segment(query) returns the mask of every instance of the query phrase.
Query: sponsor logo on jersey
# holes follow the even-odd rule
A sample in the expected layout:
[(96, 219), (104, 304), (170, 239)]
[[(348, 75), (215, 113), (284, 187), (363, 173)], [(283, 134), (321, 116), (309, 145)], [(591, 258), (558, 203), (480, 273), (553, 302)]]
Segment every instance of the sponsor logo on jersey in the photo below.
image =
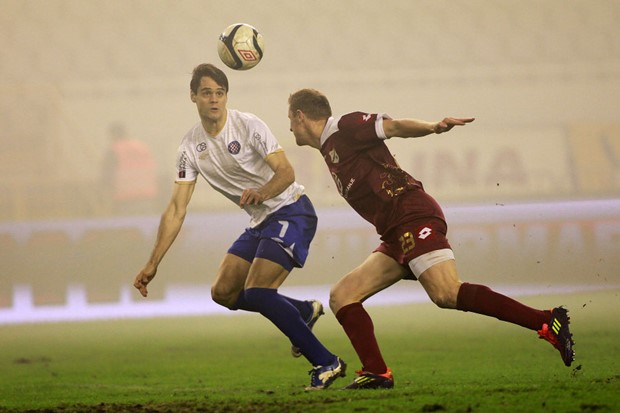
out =
[(228, 152), (234, 155), (238, 154), (240, 152), (241, 146), (239, 142), (237, 141), (233, 141), (228, 144)]
[(348, 199), (348, 196), (350, 191), (356, 180), (355, 178), (351, 178), (344, 191), (343, 196), (346, 199)]
[(371, 115), (370, 114), (367, 114), (363, 115), (363, 120), (364, 122), (368, 121), (371, 117)]
[(180, 157), (179, 161), (178, 170), (178, 177), (181, 178), (185, 178), (186, 176), (186, 172), (188, 160), (188, 158), (187, 154), (184, 150)]
[(265, 154), (267, 153), (267, 145), (265, 141), (263, 141), (262, 137), (258, 132), (254, 132), (253, 135), (253, 139), (255, 139), (258, 143), (262, 147)]

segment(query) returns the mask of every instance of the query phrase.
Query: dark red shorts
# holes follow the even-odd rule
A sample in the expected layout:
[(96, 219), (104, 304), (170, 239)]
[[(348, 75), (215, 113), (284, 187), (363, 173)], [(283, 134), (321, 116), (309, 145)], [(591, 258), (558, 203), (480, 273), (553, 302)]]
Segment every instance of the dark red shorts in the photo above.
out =
[(375, 250), (391, 257), (406, 268), (411, 274), (411, 278), (415, 279), (408, 265), (411, 260), (429, 252), (447, 248), (451, 248), (447, 238), (447, 225), (442, 210), (434, 199), (423, 191), (413, 191), (403, 195), (405, 199), (401, 199), (396, 205), (395, 216), (399, 217), (399, 222), (385, 233), (380, 235), (382, 242)]

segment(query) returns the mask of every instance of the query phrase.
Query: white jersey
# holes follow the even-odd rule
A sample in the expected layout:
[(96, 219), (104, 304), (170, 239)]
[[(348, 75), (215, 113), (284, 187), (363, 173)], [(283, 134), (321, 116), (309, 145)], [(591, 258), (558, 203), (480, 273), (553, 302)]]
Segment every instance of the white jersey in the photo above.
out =
[[(272, 177), (274, 173), (265, 160), (269, 155), (283, 150), (267, 125), (260, 119), (252, 114), (229, 109), (226, 123), (222, 131), (215, 137), (208, 136), (200, 121), (190, 129), (183, 138), (178, 150), (176, 166), (177, 170), (176, 183), (194, 182), (199, 174), (215, 189), (237, 205), (244, 190), (250, 188), (258, 189), (266, 184)], [(251, 217), (250, 226), (254, 227), (264, 220), (268, 215), (279, 209), (296, 201), (304, 193), (304, 187), (295, 181), (279, 195), (258, 205), (246, 205), (244, 208)]]

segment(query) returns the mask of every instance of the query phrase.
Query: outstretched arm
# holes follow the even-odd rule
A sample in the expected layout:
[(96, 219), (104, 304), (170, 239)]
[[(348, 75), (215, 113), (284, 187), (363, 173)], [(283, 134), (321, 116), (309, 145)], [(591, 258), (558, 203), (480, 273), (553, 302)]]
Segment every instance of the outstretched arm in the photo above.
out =
[(174, 190), (171, 200), (161, 218), (158, 230), (156, 242), (149, 259), (144, 267), (135, 278), (133, 286), (145, 297), (148, 295), (147, 286), (151, 280), (155, 277), (157, 270), (159, 264), (179, 233), (185, 218), (187, 207), (191, 198), (196, 182), (183, 184), (176, 184)]
[(433, 133), (438, 134), (449, 131), (455, 126), (462, 126), (474, 121), (476, 118), (454, 118), (448, 117), (438, 122), (430, 122), (412, 119), (384, 119), (383, 124), (384, 132), (388, 138), (396, 137), (409, 138), (422, 137)]

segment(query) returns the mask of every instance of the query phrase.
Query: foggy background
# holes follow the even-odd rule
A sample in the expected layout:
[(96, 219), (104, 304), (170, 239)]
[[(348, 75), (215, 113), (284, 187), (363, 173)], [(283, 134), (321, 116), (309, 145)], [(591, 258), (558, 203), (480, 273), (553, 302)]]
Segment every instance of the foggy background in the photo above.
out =
[[(620, 94), (620, 7), (619, 1), (439, 1), (344, 1), (78, 0), (0, 0), (0, 321), (29, 311), (108, 304), (148, 305), (130, 285), (151, 251), (159, 219), (172, 190), (176, 149), (184, 133), (199, 119), (188, 94), (191, 71), (198, 63), (211, 62), (224, 69), (230, 80), (229, 107), (254, 113), (266, 121), (286, 151), (319, 214), (319, 228), (306, 268), (292, 272), (285, 286), (329, 285), (362, 261), (378, 243), (378, 236), (339, 197), (317, 150), (296, 147), (288, 129), (287, 97), (302, 87), (314, 87), (327, 94), (335, 114), (359, 110), (436, 121), (448, 116), (477, 117), (474, 123), (439, 136), (387, 142), (399, 162), (445, 207), (451, 240), (463, 280), (497, 285), (533, 285), (542, 293), (565, 285), (611, 287), (620, 284), (620, 126), (618, 105)], [(249, 217), (200, 179), (183, 229), (150, 287), (149, 303), (168, 299), (175, 291), (201, 291), (198, 301), (211, 302), (207, 289), (228, 246), (248, 223)], [(110, 132), (116, 126), (147, 145), (152, 154), (154, 183), (148, 195), (120, 200), (111, 195)], [(265, 37), (265, 59), (247, 73), (229, 70), (217, 58), (216, 40), (225, 27), (238, 21), (254, 25)], [(146, 188), (144, 179), (135, 179), (137, 193)]]

